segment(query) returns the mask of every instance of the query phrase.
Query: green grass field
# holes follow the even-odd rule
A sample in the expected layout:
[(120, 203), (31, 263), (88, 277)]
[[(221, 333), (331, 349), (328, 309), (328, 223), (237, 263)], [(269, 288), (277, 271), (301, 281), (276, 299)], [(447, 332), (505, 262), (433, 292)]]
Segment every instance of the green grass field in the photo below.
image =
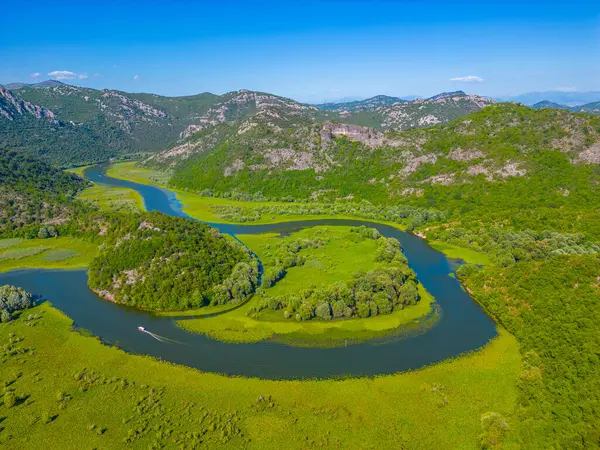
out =
[(81, 177), (83, 178), (83, 172), (89, 167), (89, 165), (87, 166), (82, 166), (74, 168), (68, 169), (66, 169), (66, 172), (70, 172), (76, 174)]
[(94, 186), (87, 188), (78, 195), (78, 198), (92, 204), (105, 211), (142, 211), (145, 209), (142, 197), (138, 192), (132, 189), (113, 187), (101, 184), (94, 184)]
[[(280, 206), (285, 207), (287, 203), (277, 202), (248, 202), (210, 197), (204, 197), (197, 194), (176, 189), (169, 188), (177, 197), (181, 201), (184, 212), (194, 218), (208, 222), (231, 223), (241, 223), (227, 220), (220, 216), (216, 209), (218, 207), (241, 207), (255, 209), (265, 206), (272, 207)], [(139, 183), (163, 187), (167, 185), (170, 175), (167, 173), (145, 168), (136, 167), (134, 162), (126, 162), (112, 164), (106, 174), (112, 177), (132, 181)], [(347, 219), (366, 220), (355, 216), (335, 215), (300, 215), (294, 214), (274, 215), (263, 214), (259, 220), (253, 220), (252, 224), (278, 223), (292, 221), (335, 219)], [(406, 229), (402, 225), (390, 222), (368, 219), (371, 221), (390, 225), (402, 230)]]
[(72, 331), (72, 322), (48, 303), (28, 311), (12, 322), (0, 325), (0, 379), (4, 384), (4, 391), (13, 391), (18, 403), (10, 408), (0, 402), (0, 447), (7, 448), (193, 448), (202, 445), (212, 448), (402, 448), (419, 449), (444, 448), (461, 449), (478, 448), (482, 414), (491, 411), (503, 414), (514, 431), (519, 425), (512, 415), (516, 404), (516, 385), (520, 364), (517, 341), (502, 329), (499, 337), (478, 352), (417, 371), (397, 375), (357, 379), (309, 381), (275, 381), (221, 376), (160, 362), (148, 357), (129, 355), (120, 350), (103, 345), (97, 340)]
[(470, 249), (458, 246), (448, 243), (440, 241), (428, 241), (428, 244), (433, 248), (443, 253), (450, 258), (463, 260), (463, 262), (480, 265), (492, 265), (491, 260), (487, 254)]
[(149, 169), (148, 168), (136, 167), (137, 162), (123, 162), (121, 163), (116, 163), (111, 165), (107, 171), (107, 175), (114, 178), (129, 180), (139, 183), (160, 186), (166, 186), (170, 178), (170, 174), (166, 172)]
[(71, 237), (60, 237), (58, 238), (23, 240), (19, 239), (8, 239), (0, 240), (0, 271), (5, 271), (23, 268), (54, 268), (65, 269), (87, 267), (97, 251), (97, 245), (83, 240)]
[[(331, 321), (314, 320), (302, 322), (284, 318), (282, 311), (263, 310), (258, 318), (249, 317), (246, 313), (264, 297), (285, 295), (313, 287), (318, 288), (325, 287), (336, 282), (349, 280), (353, 274), (359, 270), (367, 271), (375, 267), (373, 256), (377, 247), (377, 241), (369, 239), (357, 240), (357, 233), (350, 233), (350, 227), (315, 227), (297, 232), (284, 239), (289, 240), (314, 238), (320, 236), (328, 240), (323, 247), (305, 249), (301, 251), (309, 260), (302, 266), (290, 268), (286, 276), (273, 287), (266, 289), (261, 288), (258, 292), (246, 305), (225, 314), (214, 317), (179, 321), (180, 326), (190, 331), (205, 334), (215, 339), (231, 342), (254, 342), (273, 338), (300, 345), (334, 346), (388, 335), (398, 331), (399, 326), (417, 326), (418, 322), (432, 311), (433, 298), (420, 286), (421, 301), (417, 304), (389, 314), (366, 318), (339, 319)], [(272, 264), (271, 253), (282, 240), (278, 235), (272, 233), (259, 235), (243, 235), (237, 236), (260, 257), (266, 269)]]

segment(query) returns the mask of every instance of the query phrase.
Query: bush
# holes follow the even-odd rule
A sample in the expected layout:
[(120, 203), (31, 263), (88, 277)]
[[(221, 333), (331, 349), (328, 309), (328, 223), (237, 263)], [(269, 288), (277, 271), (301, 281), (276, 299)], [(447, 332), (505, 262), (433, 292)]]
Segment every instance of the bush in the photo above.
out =
[(499, 448), (503, 437), (509, 428), (508, 424), (500, 414), (493, 412), (486, 412), (481, 417), (481, 426), (483, 431), (480, 437), (482, 449), (492, 449)]
[(12, 391), (8, 391), (3, 395), (4, 404), (7, 408), (11, 408), (15, 406), (16, 404), (17, 399), (15, 393)]
[(58, 236), (58, 232), (57, 231), (53, 226), (49, 225), (43, 225), (39, 230), (38, 234), (38, 238), (45, 239), (52, 237), (56, 237)]
[(7, 323), (11, 321), (12, 320), (12, 316), (10, 312), (7, 310), (3, 309), (0, 313), (0, 322), (5, 323)]
[(331, 320), (332, 318), (331, 308), (329, 303), (327, 302), (323, 302), (316, 307), (315, 311), (315, 315), (320, 318), (324, 320)]

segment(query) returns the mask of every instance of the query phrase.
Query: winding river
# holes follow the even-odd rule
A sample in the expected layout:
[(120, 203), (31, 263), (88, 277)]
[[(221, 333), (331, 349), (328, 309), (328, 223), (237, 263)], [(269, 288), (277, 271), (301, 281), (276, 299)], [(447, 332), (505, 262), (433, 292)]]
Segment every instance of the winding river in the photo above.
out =
[[(327, 348), (298, 347), (270, 341), (248, 344), (225, 343), (187, 332), (176, 326), (174, 318), (161, 317), (101, 300), (88, 289), (86, 270), (20, 270), (0, 274), (0, 284), (14, 284), (42, 296), (73, 319), (75, 325), (89, 330), (104, 341), (118, 346), (131, 353), (145, 354), (205, 371), (270, 379), (291, 379), (388, 374), (415, 369), (480, 348), (497, 334), (494, 322), (469, 296), (449, 273), (453, 271), (452, 264), (443, 254), (433, 249), (423, 240), (409, 233), (402, 232), (391, 226), (359, 220), (333, 220), (327, 219), (263, 225), (237, 225), (209, 223), (223, 232), (234, 235), (273, 232), (290, 232), (311, 226), (361, 225), (376, 228), (382, 235), (398, 239), (408, 260), (418, 279), (435, 298), (441, 310), (441, 318), (433, 327), (422, 333), (409, 333), (406, 337), (382, 342), (366, 342), (345, 347)], [(93, 166), (84, 173), (93, 182), (133, 189), (140, 193), (148, 210), (155, 210), (171, 215), (186, 216), (174, 193), (164, 189), (109, 177), (105, 174), (106, 166)], [(178, 342), (160, 342), (136, 329), (141, 325), (154, 333)]]

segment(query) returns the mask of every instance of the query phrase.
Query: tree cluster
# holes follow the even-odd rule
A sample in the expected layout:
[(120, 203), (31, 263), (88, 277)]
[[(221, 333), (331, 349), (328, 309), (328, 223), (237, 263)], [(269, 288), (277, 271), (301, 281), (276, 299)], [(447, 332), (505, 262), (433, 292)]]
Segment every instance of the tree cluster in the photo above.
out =
[(15, 312), (27, 309), (33, 306), (33, 299), (30, 293), (20, 288), (10, 285), (0, 286), (0, 322), (6, 323), (11, 321)]
[(248, 250), (233, 240), (221, 235), (208, 225), (184, 218), (167, 216), (159, 213), (145, 213), (132, 215), (113, 215), (113, 221), (107, 224), (104, 248), (89, 266), (89, 286), (104, 296), (118, 302), (145, 309), (174, 310), (240, 301), (253, 292), (258, 283), (258, 265)]
[[(364, 239), (378, 239), (378, 246), (374, 256), (374, 261), (380, 264), (369, 272), (359, 271), (347, 282), (340, 282), (322, 288), (306, 289), (296, 294), (276, 297), (268, 296), (261, 299), (256, 307), (250, 308), (249, 315), (256, 315), (265, 309), (282, 310), (285, 318), (294, 318), (299, 321), (315, 319), (328, 320), (342, 318), (359, 317), (363, 318), (390, 313), (395, 310), (400, 310), (407, 306), (416, 304), (420, 297), (414, 272), (409, 268), (399, 242), (395, 239), (381, 237), (376, 230), (363, 227), (353, 227), (350, 232), (356, 233)], [(284, 277), (288, 268), (306, 263), (306, 259), (298, 254), (301, 249), (322, 246), (324, 241), (318, 239), (299, 239), (280, 244), (274, 253), (275, 267), (266, 270), (262, 286), (266, 288), (273, 286), (275, 282)]]

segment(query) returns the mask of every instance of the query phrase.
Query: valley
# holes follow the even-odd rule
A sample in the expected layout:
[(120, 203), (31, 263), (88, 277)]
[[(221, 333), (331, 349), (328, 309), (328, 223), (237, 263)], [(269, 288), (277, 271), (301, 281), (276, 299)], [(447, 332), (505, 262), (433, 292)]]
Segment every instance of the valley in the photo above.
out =
[[(489, 104), (460, 92), (409, 102), (382, 98), (346, 105), (302, 105), (281, 97), (246, 91), (174, 102), (150, 95), (88, 92), (92, 107), (63, 101), (70, 88), (59, 84), (51, 87), (24, 87), (14, 90), (26, 100), (10, 111), (13, 123), (32, 113), (36, 120), (57, 120), (34, 105), (90, 123), (99, 104), (122, 111), (105, 117), (135, 138), (135, 121), (153, 113), (155, 132), (174, 115), (194, 109), (194, 120), (180, 121), (178, 135), (163, 136), (160, 145), (91, 157), (89, 152), (56, 150), (61, 158), (24, 149), (0, 151), (0, 284), (17, 285), (39, 297), (33, 307), (20, 311), (3, 302), (2, 347), (4, 391), (0, 443), (12, 447), (44, 446), (62, 436), (67, 449), (85, 446), (272, 448), (360, 447), (367, 435), (375, 447), (426, 448), (504, 448), (567, 447), (584, 435), (582, 449), (592, 443), (598, 426), (593, 416), (599, 367), (590, 355), (598, 349), (594, 337), (600, 243), (597, 149), (600, 125), (597, 115), (503, 103)], [(403, 113), (449, 107), (443, 123), (384, 124), (401, 106)], [(455, 114), (452, 108), (473, 101), (480, 103)]]

